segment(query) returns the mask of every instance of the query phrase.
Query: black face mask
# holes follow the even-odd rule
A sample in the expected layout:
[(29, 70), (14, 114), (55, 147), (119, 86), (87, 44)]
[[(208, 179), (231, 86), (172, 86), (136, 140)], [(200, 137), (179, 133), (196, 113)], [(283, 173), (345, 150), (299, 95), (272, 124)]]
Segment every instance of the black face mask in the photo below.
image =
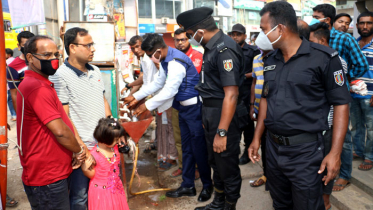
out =
[(20, 51), (22, 52), (23, 55), (24, 53), (24, 47), (23, 48), (22, 46)]
[(40, 61), (41, 67), (40, 71), (45, 74), (48, 75), (54, 75), (59, 66), (59, 59), (54, 59), (48, 60), (40, 59), (33, 55), (34, 57)]

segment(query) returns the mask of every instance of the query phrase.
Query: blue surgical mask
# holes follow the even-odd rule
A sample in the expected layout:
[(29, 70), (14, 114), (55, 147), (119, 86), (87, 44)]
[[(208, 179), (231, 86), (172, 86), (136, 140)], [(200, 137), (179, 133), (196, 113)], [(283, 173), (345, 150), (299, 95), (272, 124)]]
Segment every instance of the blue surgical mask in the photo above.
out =
[(311, 23), (310, 21), (309, 26), (322, 22), (319, 20), (323, 20), (327, 18), (315, 19), (317, 18), (312, 18)]

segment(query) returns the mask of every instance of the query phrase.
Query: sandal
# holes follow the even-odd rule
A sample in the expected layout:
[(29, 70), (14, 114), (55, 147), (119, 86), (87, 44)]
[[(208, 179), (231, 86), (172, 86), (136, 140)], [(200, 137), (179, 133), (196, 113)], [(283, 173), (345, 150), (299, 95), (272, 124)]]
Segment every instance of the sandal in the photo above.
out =
[(168, 170), (172, 168), (173, 167), (177, 166), (177, 163), (173, 164), (172, 164), (168, 162), (163, 162), (159, 164), (159, 166), (158, 171), (159, 171), (163, 172)]
[[(362, 162), (360, 166), (359, 165), (358, 169), (364, 171), (368, 171), (372, 169), (373, 167), (373, 163), (373, 162), (364, 162), (366, 161)], [(361, 166), (372, 166), (372, 167), (371, 167), (367, 169), (361, 168)]]
[(6, 196), (6, 206), (9, 207), (13, 207), (17, 205), (18, 203), (18, 202), (11, 198), (7, 195)]
[(156, 150), (156, 147), (154, 143), (152, 143), (148, 145), (143, 151), (145, 153), (149, 153), (153, 150)]
[(334, 190), (333, 188), (333, 191), (341, 191), (347, 187), (349, 184), (350, 186), (350, 182), (346, 182), (348, 183), (344, 185), (345, 184), (334, 184), (334, 186), (341, 187), (343, 187), (339, 190)]
[(173, 177), (178, 177), (182, 175), (182, 171), (179, 167), (178, 169), (173, 172), (172, 172), (170, 176)]
[(253, 187), (257, 187), (261, 186), (266, 183), (266, 178), (264, 175), (252, 183), (250, 183), (250, 186)]

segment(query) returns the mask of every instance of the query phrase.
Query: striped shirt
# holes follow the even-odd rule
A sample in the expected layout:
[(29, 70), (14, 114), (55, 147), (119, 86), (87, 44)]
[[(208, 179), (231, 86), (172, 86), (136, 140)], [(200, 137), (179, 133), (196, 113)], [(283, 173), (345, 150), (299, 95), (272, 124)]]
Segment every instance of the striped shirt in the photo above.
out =
[[(373, 43), (373, 39), (371, 42), (366, 45), (361, 49), (367, 60), (369, 65), (369, 69), (365, 74), (360, 77), (359, 77), (355, 79), (359, 79), (365, 82), (367, 86), (368, 91), (371, 92), (373, 91)], [(354, 93), (350, 93), (353, 98), (365, 99), (369, 99), (371, 98), (371, 94), (364, 96)], [(357, 39), (358, 43), (361, 39), (361, 37), (360, 37)]]
[(105, 117), (104, 90), (104, 84), (102, 79), (100, 70), (95, 66), (87, 64), (86, 67), (89, 71), (86, 73), (81, 71), (70, 65), (66, 59), (65, 63), (59, 67), (55, 75), (49, 77), (50, 81), (53, 82), (58, 96), (63, 105), (69, 105), (69, 116), (76, 128), (80, 137), (89, 149), (91, 149), (95, 146), (96, 142), (93, 136), (94, 130), (98, 123), (99, 119)]
[(264, 63), (262, 59), (262, 54), (258, 54), (260, 55), (255, 56), (253, 62), (253, 70), (252, 77), (256, 79), (255, 90), (254, 113), (258, 114), (260, 100), (261, 98), (262, 91), (264, 80), (263, 69)]
[(362, 75), (369, 70), (368, 62), (366, 58), (361, 51), (359, 46), (356, 40), (350, 34), (338, 31), (333, 27), (330, 32), (330, 39), (329, 43), (330, 47), (338, 51), (339, 55), (344, 59), (347, 64), (349, 70), (348, 75), (352, 78), (364, 76)]

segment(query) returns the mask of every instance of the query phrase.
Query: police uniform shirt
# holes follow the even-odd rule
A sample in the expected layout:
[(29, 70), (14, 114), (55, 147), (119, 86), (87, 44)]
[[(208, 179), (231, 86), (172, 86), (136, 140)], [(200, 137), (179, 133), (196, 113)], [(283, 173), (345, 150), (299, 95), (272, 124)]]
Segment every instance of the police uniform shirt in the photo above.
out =
[(205, 46), (205, 52), (203, 58), (203, 62), (202, 69), (199, 82), (195, 87), (199, 92), (203, 99), (207, 98), (224, 99), (225, 94), (223, 88), (223, 87), (228, 86), (241, 86), (243, 82), (244, 78), (242, 65), (243, 61), (243, 56), (241, 48), (235, 41), (226, 35), (221, 31), (220, 31), (214, 35)]
[(285, 136), (291, 136), (306, 132), (315, 133), (328, 129), (327, 117), (329, 111), (330, 105), (340, 105), (347, 104), (352, 100), (346, 85), (346, 77), (340, 60), (336, 51), (328, 47), (313, 43), (303, 39), (301, 45), (296, 54), (285, 63), (281, 50), (276, 50), (265, 60), (264, 67), (264, 76), (265, 80), (262, 95), (262, 97), (267, 99), (267, 117), (264, 121), (266, 127), (273, 133)]
[[(245, 42), (243, 47), (242, 48), (245, 60), (245, 70), (244, 74), (251, 73), (252, 71), (253, 63), (253, 59), (256, 55), (260, 54), (260, 51), (257, 47), (253, 46), (250, 45)], [(246, 78), (245, 76), (244, 85), (245, 87), (249, 86), (249, 87), (247, 91), (250, 91), (251, 86), (253, 78)]]

